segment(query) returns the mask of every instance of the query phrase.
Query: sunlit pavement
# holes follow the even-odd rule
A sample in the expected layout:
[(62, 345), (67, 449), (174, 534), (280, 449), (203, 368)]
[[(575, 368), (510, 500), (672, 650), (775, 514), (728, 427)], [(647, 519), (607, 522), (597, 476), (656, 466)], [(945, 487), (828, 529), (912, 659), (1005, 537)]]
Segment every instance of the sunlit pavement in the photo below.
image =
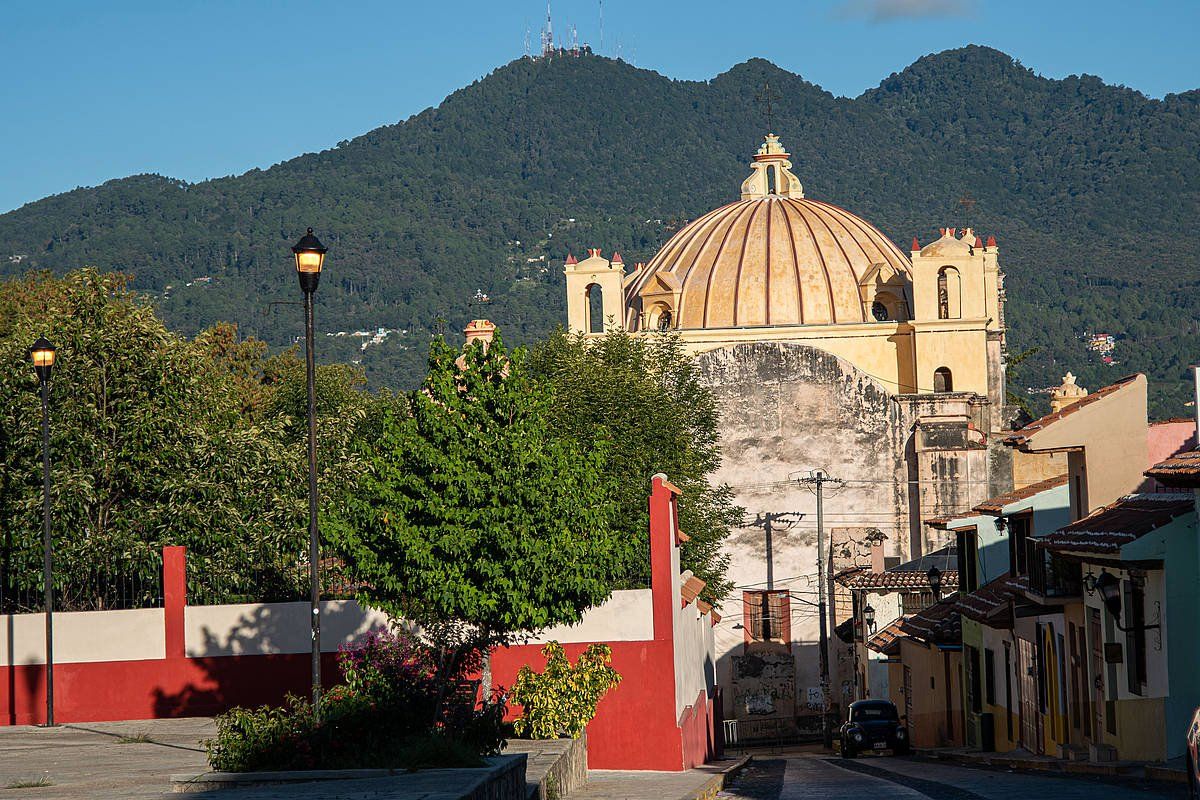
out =
[(756, 754), (754, 763), (728, 786), (720, 795), (735, 800), (851, 800), (893, 798), (897, 800), (1136, 800), (1155, 798), (1187, 798), (1186, 787), (1128, 779), (1100, 779), (1084, 776), (1065, 776), (983, 769), (910, 758), (871, 756), (848, 760), (813, 752), (787, 751), (782, 753)]

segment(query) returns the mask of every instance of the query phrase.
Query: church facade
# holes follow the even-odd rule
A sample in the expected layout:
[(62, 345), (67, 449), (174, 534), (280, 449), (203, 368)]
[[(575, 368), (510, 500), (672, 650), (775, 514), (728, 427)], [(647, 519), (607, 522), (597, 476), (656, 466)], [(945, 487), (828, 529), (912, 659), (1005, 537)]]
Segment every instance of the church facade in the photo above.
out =
[[(627, 269), (617, 254), (608, 260), (595, 248), (581, 261), (569, 256), (565, 268), (570, 329), (595, 336), (618, 326), (647, 336), (674, 330), (693, 353), (722, 410), (722, 466), (713, 480), (730, 485), (747, 516), (726, 542), (736, 594), (723, 604), (717, 633), (718, 677), (725, 689), (726, 717), (754, 723), (801, 718), (823, 704), (819, 675), (819, 600), (833, 604), (832, 575), (845, 567), (906, 563), (946, 544), (927, 520), (957, 514), (1011, 487), (1011, 468), (995, 434), (1003, 429), (1005, 392), (1003, 284), (998, 245), (966, 229), (943, 228), (938, 239), (904, 252), (870, 222), (832, 204), (806, 197), (779, 138), (768, 134), (752, 161), (738, 200), (701, 216), (680, 229), (649, 262)], [(852, 668), (837, 661), (844, 648), (831, 648), (830, 700), (838, 704), (851, 696)], [(818, 570), (817, 484), (821, 487), (823, 558)]]

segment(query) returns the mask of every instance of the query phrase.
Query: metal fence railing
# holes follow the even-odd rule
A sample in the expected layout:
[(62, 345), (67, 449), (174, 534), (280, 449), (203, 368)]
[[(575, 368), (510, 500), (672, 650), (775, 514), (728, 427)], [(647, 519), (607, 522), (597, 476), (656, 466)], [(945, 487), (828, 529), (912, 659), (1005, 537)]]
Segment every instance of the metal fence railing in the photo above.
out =
[[(190, 605), (211, 605), (307, 601), (310, 596), (310, 580), (307, 558), (289, 558), (273, 564), (267, 563), (234, 569), (217, 562), (189, 556), (186, 569), (186, 602)], [(55, 612), (73, 611), (121, 610), (164, 607), (162, 553), (157, 552), (137, 566), (125, 565), (80, 570), (63, 568), (53, 573)], [(26, 570), (19, 574), (7, 574), (0, 568), (0, 614), (40, 613), (45, 610), (41, 570)], [(352, 598), (358, 588), (339, 559), (327, 558), (321, 561), (319, 575), (322, 600)]]
[[(54, 610), (60, 612), (114, 610), (163, 607), (162, 553), (151, 554), (140, 566), (123, 565), (115, 567), (101, 567), (61, 569), (53, 573)], [(19, 575), (6, 574), (0, 575), (0, 614), (42, 613), (45, 609), (41, 570)]]

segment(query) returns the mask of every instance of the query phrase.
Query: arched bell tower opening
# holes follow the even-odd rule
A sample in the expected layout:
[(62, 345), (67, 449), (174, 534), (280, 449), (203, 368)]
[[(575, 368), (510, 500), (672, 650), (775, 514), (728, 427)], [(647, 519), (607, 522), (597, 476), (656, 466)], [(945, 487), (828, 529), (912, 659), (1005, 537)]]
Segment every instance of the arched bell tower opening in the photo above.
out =
[(587, 313), (584, 326), (587, 333), (603, 333), (609, 321), (605, 319), (604, 310), (604, 293), (602, 287), (595, 282), (587, 286), (585, 290), (587, 298)]
[(959, 271), (951, 266), (946, 266), (939, 269), (937, 281), (938, 301), (938, 319), (961, 319), (961, 280)]
[(568, 324), (572, 332), (589, 335), (602, 334), (608, 330), (623, 327), (625, 314), (624, 289), (624, 267), (620, 254), (614, 254), (611, 261), (602, 257), (600, 248), (593, 248), (586, 259), (579, 261), (569, 254), (563, 266), (567, 285)]

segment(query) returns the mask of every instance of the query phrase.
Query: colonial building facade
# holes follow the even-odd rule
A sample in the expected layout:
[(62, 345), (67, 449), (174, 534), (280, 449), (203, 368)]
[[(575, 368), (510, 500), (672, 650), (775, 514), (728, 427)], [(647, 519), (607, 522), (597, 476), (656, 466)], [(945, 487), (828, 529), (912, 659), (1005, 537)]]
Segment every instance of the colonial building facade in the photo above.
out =
[[(832, 574), (848, 567), (903, 563), (948, 543), (924, 520), (956, 514), (1011, 488), (1010, 454), (997, 444), (1005, 415), (1003, 278), (996, 239), (945, 227), (933, 242), (904, 252), (873, 224), (828, 202), (807, 198), (778, 137), (768, 134), (752, 161), (738, 199), (698, 218), (680, 229), (649, 262), (626, 268), (618, 254), (606, 259), (597, 248), (565, 265), (569, 327), (588, 336), (618, 327), (649, 336), (674, 330), (695, 354), (702, 373), (721, 405), (723, 465), (713, 479), (731, 486), (747, 514), (746, 527), (734, 531), (727, 544), (737, 594), (720, 609), (724, 622), (717, 627), (718, 676), (727, 690), (726, 717), (749, 720), (792, 719), (820, 706), (817, 603), (822, 593), (833, 606)], [(853, 674), (835, 667), (830, 699), (836, 704), (850, 698)], [(821, 476), (825, 554), (823, 576), (818, 569), (816, 481)]]

